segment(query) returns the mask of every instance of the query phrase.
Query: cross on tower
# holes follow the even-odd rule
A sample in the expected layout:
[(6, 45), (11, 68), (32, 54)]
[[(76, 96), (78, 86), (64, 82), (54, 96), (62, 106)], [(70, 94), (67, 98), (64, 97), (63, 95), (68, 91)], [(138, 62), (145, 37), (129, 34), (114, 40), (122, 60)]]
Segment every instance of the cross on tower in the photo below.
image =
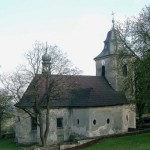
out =
[(46, 40), (46, 45), (45, 52), (47, 55), (48, 44), (47, 46), (47, 42)]
[(115, 24), (114, 17), (115, 13), (113, 12), (112, 11), (112, 15), (113, 19), (112, 17), (113, 29), (114, 27), (114, 22)]

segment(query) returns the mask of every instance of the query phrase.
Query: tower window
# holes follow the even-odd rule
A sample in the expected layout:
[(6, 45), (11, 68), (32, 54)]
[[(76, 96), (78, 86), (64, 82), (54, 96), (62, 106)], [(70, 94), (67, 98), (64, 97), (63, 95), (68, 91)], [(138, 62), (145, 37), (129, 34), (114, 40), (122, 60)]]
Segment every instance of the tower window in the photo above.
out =
[(127, 76), (127, 65), (125, 65), (127, 64), (123, 65), (122, 70), (122, 72), (123, 76)]
[(128, 122), (129, 118), (128, 115), (126, 115), (126, 119)]
[(105, 76), (105, 66), (102, 66), (102, 76)]
[(79, 126), (79, 119), (77, 119), (77, 123)]

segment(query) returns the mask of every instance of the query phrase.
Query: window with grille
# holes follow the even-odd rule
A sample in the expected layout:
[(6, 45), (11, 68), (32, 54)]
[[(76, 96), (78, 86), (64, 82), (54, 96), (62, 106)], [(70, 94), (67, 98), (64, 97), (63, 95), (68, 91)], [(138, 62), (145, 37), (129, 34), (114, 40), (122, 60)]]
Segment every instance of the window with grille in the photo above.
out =
[(57, 128), (63, 128), (63, 118), (57, 118)]

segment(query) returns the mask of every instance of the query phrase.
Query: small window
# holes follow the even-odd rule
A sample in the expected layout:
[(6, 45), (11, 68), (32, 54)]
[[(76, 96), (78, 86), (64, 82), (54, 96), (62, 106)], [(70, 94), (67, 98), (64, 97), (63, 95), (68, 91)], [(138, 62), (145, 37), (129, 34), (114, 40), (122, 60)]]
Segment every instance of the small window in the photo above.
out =
[(127, 114), (126, 117), (127, 122), (129, 119)]
[(57, 128), (63, 128), (63, 118), (57, 118)]
[(107, 122), (108, 125), (110, 123), (110, 119), (108, 117)]
[(105, 66), (103, 64), (102, 69), (102, 76), (105, 76)]
[(125, 65), (127, 64), (123, 65), (122, 70), (122, 72), (123, 76), (127, 76), (127, 65)]
[(93, 120), (93, 124), (96, 125), (96, 120)]
[(77, 119), (77, 123), (79, 126), (79, 119)]
[(32, 117), (31, 120), (31, 126), (32, 130), (37, 130), (37, 118), (36, 117)]

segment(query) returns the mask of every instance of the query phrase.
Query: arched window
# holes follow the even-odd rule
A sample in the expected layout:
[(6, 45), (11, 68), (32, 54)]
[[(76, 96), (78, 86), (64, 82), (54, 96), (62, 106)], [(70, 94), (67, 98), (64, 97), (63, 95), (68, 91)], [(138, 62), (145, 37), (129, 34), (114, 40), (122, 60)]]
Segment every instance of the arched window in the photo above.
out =
[(128, 122), (129, 118), (128, 115), (126, 115), (126, 119)]
[(122, 72), (123, 76), (127, 76), (127, 65), (125, 63), (122, 68)]
[(79, 119), (77, 119), (77, 123), (79, 126)]
[(103, 64), (102, 69), (102, 76), (105, 76), (105, 66)]

